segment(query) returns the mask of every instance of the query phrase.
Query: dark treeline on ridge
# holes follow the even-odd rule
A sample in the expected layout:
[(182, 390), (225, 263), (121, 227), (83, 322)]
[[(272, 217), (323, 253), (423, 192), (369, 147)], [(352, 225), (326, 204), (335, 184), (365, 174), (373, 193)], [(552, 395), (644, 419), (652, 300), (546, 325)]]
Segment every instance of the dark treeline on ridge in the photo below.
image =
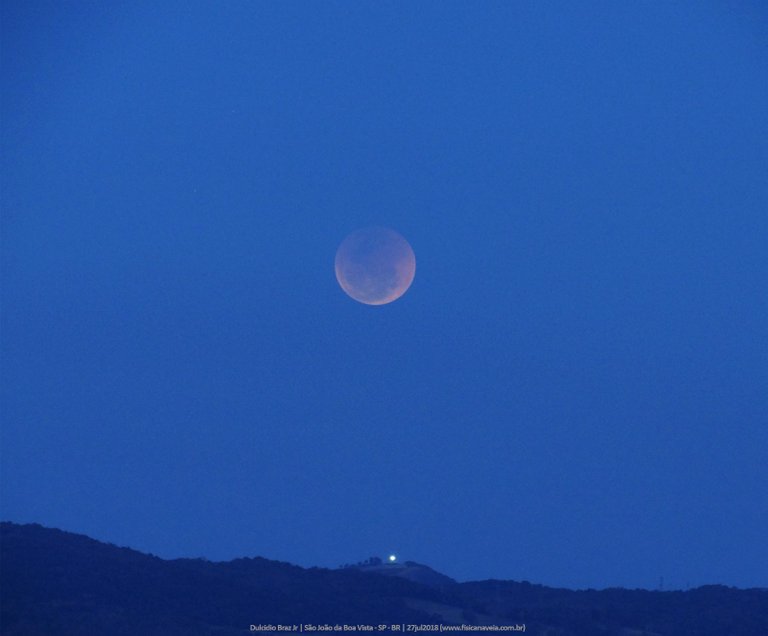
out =
[(764, 589), (739, 589), (713, 585), (686, 591), (656, 591), (617, 589), (572, 591), (521, 582), (493, 580), (459, 583), (412, 562), (401, 565), (393, 577), (352, 567), (333, 570), (301, 567), (257, 557), (217, 563), (199, 559), (166, 560), (71, 533), (35, 525), (23, 525), (0, 523), (0, 587), (2, 599), (0, 629), (5, 636), (39, 636), (51, 634), (82, 636), (133, 634), (166, 636), (216, 634), (222, 636), (250, 633), (251, 624), (357, 624), (526, 625), (526, 633), (556, 636), (708, 635), (763, 636), (768, 633), (768, 592)]

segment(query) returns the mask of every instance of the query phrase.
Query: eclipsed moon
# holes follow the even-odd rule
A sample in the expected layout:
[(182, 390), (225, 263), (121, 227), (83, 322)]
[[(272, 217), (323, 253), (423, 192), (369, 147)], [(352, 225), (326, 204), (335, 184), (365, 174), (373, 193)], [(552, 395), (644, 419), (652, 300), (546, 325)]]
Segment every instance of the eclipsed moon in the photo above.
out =
[(392, 302), (402, 296), (409, 288), (414, 278), (416, 265), (414, 252), (408, 242), (399, 234), (391, 229), (380, 227), (371, 227), (355, 231), (345, 238), (338, 248), (335, 259), (335, 272), (339, 285), (353, 299), (368, 305), (382, 305)]

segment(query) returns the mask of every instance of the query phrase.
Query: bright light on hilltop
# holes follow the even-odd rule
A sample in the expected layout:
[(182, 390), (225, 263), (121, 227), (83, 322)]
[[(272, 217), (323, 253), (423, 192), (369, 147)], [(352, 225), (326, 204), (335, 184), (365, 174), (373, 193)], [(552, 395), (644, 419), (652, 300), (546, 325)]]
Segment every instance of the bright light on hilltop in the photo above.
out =
[(395, 562), (397, 558), (396, 555), (392, 554), (390, 556), (389, 554), (388, 560), (390, 563), (394, 563)]

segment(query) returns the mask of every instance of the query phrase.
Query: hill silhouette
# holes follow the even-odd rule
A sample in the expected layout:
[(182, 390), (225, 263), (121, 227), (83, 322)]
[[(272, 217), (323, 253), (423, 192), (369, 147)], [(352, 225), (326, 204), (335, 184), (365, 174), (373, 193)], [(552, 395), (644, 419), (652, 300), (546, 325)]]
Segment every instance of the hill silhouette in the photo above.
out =
[(214, 634), (221, 636), (252, 633), (251, 625), (352, 625), (526, 625), (526, 633), (555, 636), (588, 635), (631, 636), (650, 635), (704, 635), (763, 636), (768, 633), (768, 591), (761, 589), (744, 590), (715, 585), (677, 592), (616, 589), (572, 591), (519, 582), (495, 580), (459, 583), (420, 564), (409, 562), (395, 568), (349, 567), (333, 570), (300, 567), (259, 557), (212, 563), (203, 559), (163, 559), (60, 530), (4, 522), (0, 526), (0, 629), (5, 636), (39, 636), (53, 634), (84, 636), (135, 634), (172, 636)]
[(345, 568), (354, 568), (366, 572), (389, 576), (395, 576), (433, 587), (441, 588), (455, 584), (455, 580), (434, 570), (428, 566), (411, 561), (401, 562), (384, 562), (381, 558), (372, 557), (363, 562), (351, 565), (341, 566)]

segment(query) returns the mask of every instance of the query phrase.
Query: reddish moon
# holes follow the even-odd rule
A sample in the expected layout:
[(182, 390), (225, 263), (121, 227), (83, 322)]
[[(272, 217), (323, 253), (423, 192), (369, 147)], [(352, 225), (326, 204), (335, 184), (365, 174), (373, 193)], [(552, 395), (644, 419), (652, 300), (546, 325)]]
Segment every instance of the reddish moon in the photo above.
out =
[(399, 234), (393, 230), (381, 227), (371, 227), (355, 231), (345, 238), (338, 248), (335, 259), (335, 271), (337, 280), (342, 289), (354, 300), (369, 305), (383, 305), (397, 300), (408, 290), (414, 278), (416, 265), (414, 252), (408, 242)]

